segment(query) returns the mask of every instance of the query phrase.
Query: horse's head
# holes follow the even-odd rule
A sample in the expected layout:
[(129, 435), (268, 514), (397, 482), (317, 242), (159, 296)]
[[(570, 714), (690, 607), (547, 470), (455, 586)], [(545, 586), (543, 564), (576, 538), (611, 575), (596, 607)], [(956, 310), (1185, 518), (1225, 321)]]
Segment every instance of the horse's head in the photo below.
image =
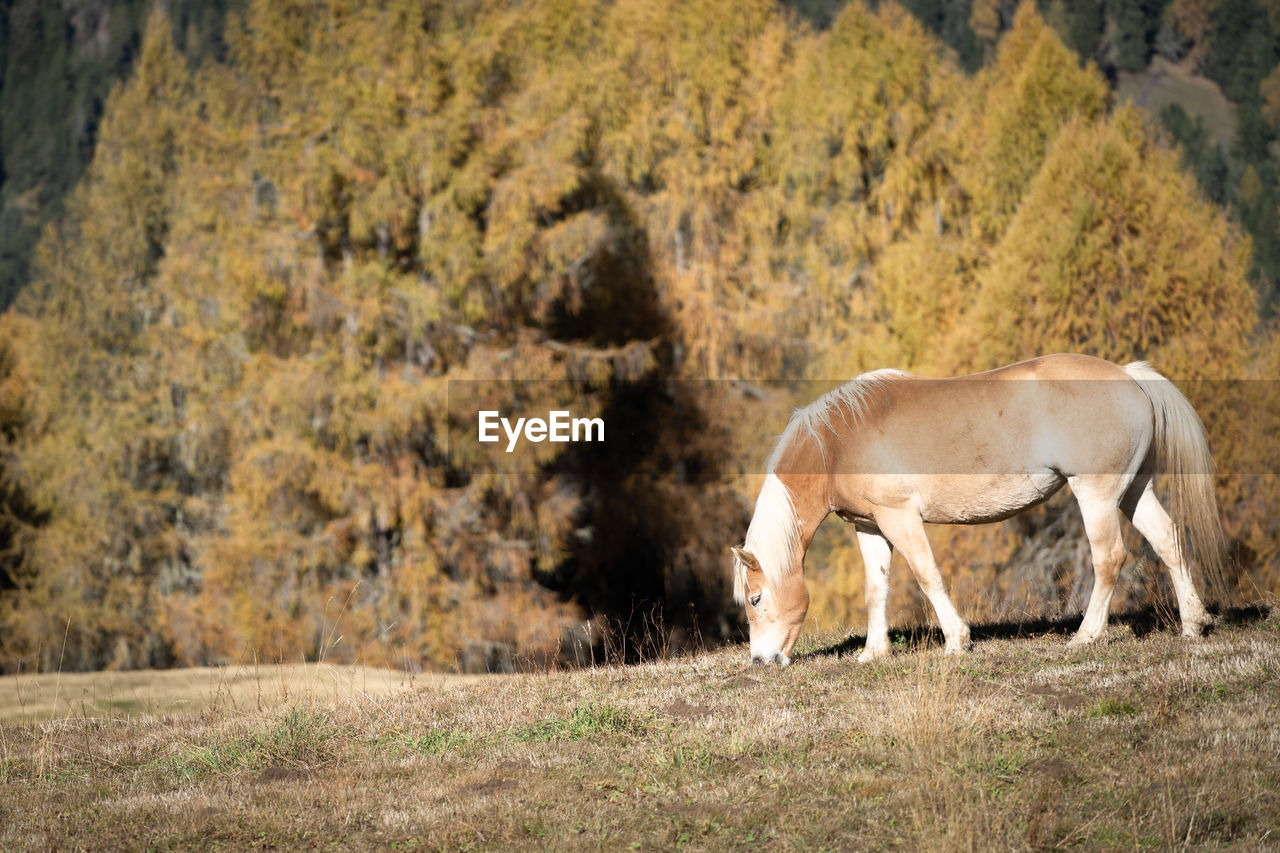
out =
[(809, 605), (809, 595), (800, 571), (787, 572), (775, 579), (763, 571), (757, 558), (743, 548), (734, 546), (732, 550), (735, 562), (735, 598), (744, 605), (749, 626), (751, 663), (777, 663), (786, 667), (790, 662), (790, 654), (799, 636)]

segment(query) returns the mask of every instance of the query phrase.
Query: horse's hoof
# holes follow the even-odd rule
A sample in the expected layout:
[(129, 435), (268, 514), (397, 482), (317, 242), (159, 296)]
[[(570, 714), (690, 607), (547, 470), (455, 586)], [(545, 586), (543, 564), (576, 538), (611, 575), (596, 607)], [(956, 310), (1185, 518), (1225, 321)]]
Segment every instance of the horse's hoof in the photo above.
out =
[(1069, 649), (1079, 648), (1088, 645), (1094, 641), (1095, 637), (1082, 635), (1077, 633), (1068, 642), (1065, 646)]
[(874, 647), (868, 646), (858, 655), (857, 660), (860, 663), (868, 663), (880, 659), (887, 658), (890, 654), (890, 649), (887, 647), (882, 647), (878, 646)]
[(1205, 613), (1197, 617), (1182, 620), (1182, 636), (1191, 639), (1201, 639), (1207, 632), (1211, 628), (1216, 624), (1216, 618), (1209, 614)]
[(962, 634), (947, 638), (944, 652), (948, 655), (960, 655), (965, 654), (973, 648), (973, 645), (967, 625), (963, 630)]

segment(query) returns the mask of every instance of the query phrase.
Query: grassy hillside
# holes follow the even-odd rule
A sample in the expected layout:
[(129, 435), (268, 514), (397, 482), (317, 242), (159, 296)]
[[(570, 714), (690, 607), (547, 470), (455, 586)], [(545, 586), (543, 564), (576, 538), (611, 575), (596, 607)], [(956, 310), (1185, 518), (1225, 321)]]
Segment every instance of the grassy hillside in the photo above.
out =
[(1155, 57), (1147, 70), (1137, 73), (1119, 72), (1115, 91), (1119, 100), (1129, 101), (1156, 118), (1171, 104), (1179, 105), (1192, 119), (1202, 121), (1209, 141), (1227, 149), (1236, 137), (1238, 126), (1236, 106), (1224, 96), (1217, 84), (1161, 57)]
[(1188, 645), (1157, 617), (1122, 618), (1103, 642), (1086, 650), (1065, 649), (1067, 625), (1040, 625), (1038, 636), (1015, 636), (1022, 629), (988, 628), (966, 658), (944, 658), (933, 637), (897, 635), (898, 652), (884, 664), (854, 664), (861, 638), (811, 637), (798, 663), (787, 669), (743, 669), (743, 649), (639, 666), (420, 684), (395, 693), (334, 699), (321, 690), (263, 710), (216, 705), (198, 714), (86, 716), (0, 727), (0, 848), (282, 848), (325, 847), (399, 849), (718, 849), (760, 845), (785, 849), (1162, 848), (1212, 846), (1251, 850), (1271, 841), (1280, 819), (1280, 611), (1257, 609), (1227, 617), (1205, 641)]
[(0, 678), (0, 722), (28, 724), (66, 717), (97, 718), (127, 715), (159, 715), (200, 712), (211, 708), (235, 711), (246, 708), (267, 709), (287, 704), (299, 696), (337, 700), (356, 694), (376, 695), (433, 679), (432, 683), (465, 676), (430, 675), (414, 677), (390, 670), (326, 664), (289, 664), (229, 667), (198, 667), (169, 670), (147, 670), (119, 672), (24, 674)]

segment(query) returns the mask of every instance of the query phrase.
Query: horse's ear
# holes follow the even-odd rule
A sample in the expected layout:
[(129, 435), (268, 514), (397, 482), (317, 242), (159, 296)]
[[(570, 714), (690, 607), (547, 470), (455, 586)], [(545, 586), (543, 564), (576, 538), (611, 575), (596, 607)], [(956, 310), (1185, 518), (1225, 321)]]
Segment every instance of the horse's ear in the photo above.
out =
[(735, 557), (745, 566), (748, 571), (762, 571), (759, 563), (755, 556), (741, 547), (737, 546), (733, 546), (732, 551)]

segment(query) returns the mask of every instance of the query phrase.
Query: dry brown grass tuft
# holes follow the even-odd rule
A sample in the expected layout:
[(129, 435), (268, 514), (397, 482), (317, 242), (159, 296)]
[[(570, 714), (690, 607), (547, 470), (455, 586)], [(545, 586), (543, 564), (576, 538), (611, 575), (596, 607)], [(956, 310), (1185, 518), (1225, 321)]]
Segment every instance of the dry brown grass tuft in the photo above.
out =
[(1166, 630), (1138, 636), (1122, 623), (1094, 648), (1067, 651), (1062, 634), (980, 640), (972, 655), (948, 659), (928, 636), (876, 665), (854, 662), (859, 644), (837, 636), (810, 638), (792, 668), (743, 668), (742, 648), (679, 660), (560, 673), (432, 680), (385, 693), (298, 691), (274, 706), (223, 702), (188, 715), (138, 712), (9, 723), (0, 727), (0, 848), (186, 848), (327, 847), (388, 849), (549, 848), (717, 849), (759, 845), (820, 849), (978, 849), (1254, 847), (1277, 843), (1280, 803), (1280, 615), (1258, 610), (1191, 645)]

